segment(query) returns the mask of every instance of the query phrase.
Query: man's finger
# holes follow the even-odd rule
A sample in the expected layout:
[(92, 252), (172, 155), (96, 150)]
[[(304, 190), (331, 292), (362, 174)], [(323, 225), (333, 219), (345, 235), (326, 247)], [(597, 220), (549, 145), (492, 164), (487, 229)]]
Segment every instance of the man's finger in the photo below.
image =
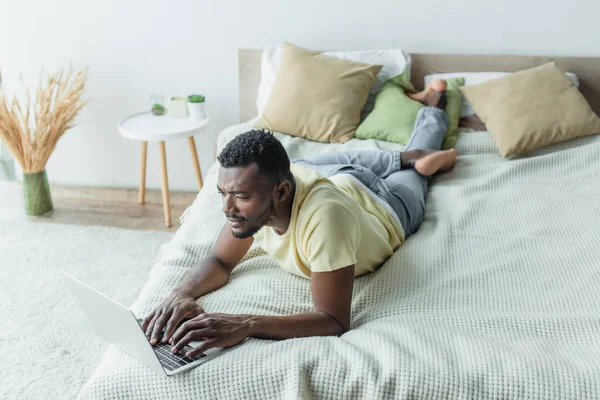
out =
[(220, 339), (216, 338), (212, 338), (214, 339), (207, 339), (203, 344), (188, 352), (186, 354), (187, 357), (193, 357), (198, 355), (208, 350), (217, 346)]
[(148, 340), (150, 340), (153, 329), (157, 319), (160, 317), (161, 313), (161, 311), (160, 310), (156, 310), (154, 313), (154, 315), (150, 322), (145, 331), (146, 337), (147, 335)]
[(181, 325), (172, 336), (170, 342), (172, 345), (178, 343), (185, 334), (189, 331), (204, 328), (208, 326), (206, 320), (190, 320)]
[(155, 311), (151, 312), (145, 319), (142, 325), (142, 330), (145, 331), (153, 318), (155, 314), (156, 309)]
[(186, 346), (192, 341), (197, 341), (204, 338), (209, 337), (209, 338), (214, 337), (216, 333), (213, 329), (209, 328), (202, 329), (190, 331), (178, 342), (172, 347), (172, 352), (176, 353)]
[(170, 310), (167, 312), (163, 312), (161, 316), (157, 320), (154, 326), (154, 327), (150, 341), (153, 345), (157, 343), (160, 339), (160, 334), (161, 334), (166, 322), (170, 316), (171, 314)]
[(172, 353), (176, 353), (178, 352), (184, 347), (196, 338), (195, 333), (195, 331), (190, 331), (182, 337), (171, 349)]
[(184, 317), (183, 312), (178, 309), (173, 312), (173, 313), (166, 326), (164, 335), (163, 336), (162, 342), (165, 343), (170, 339), (174, 332), (176, 328), (183, 318)]

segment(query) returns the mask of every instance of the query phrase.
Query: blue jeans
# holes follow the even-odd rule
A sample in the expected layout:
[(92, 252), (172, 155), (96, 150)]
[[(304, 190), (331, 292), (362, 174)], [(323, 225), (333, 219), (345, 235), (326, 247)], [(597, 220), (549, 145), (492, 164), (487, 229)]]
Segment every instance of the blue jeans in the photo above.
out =
[[(313, 168), (321, 175), (327, 177), (342, 173), (353, 175), (378, 196), (388, 203), (397, 214), (407, 237), (416, 232), (423, 219), (429, 178), (420, 174), (413, 168), (401, 170), (401, 158), (400, 151), (386, 150), (364, 151), (324, 154), (301, 159), (291, 160), (294, 164), (306, 166)], [(434, 107), (424, 107), (418, 113), (414, 128), (405, 151), (421, 149), (441, 149), (442, 143), (449, 124), (447, 117), (443, 111)]]

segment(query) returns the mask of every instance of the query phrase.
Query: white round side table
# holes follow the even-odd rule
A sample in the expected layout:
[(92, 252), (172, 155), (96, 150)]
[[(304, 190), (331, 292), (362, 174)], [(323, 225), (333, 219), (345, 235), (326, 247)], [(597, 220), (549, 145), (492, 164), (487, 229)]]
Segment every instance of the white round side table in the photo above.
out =
[(165, 141), (188, 137), (189, 144), (196, 173), (197, 182), (200, 190), (203, 184), (200, 165), (195, 144), (194, 135), (202, 132), (209, 122), (208, 118), (201, 120), (195, 120), (189, 117), (173, 118), (166, 115), (157, 116), (149, 112), (141, 112), (121, 120), (118, 124), (118, 130), (121, 135), (127, 138), (141, 141), (141, 167), (139, 197), (139, 204), (145, 204), (145, 192), (147, 145), (149, 141), (158, 142), (162, 178), (161, 183), (165, 223), (167, 227), (171, 227), (171, 211), (167, 169)]

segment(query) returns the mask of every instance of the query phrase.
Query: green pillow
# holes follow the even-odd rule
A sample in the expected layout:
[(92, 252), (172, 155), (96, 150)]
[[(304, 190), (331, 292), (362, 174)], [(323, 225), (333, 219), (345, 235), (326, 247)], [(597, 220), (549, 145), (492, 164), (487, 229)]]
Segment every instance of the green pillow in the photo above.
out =
[[(374, 139), (395, 142), (401, 144), (407, 144), (414, 127), (417, 113), (424, 105), (411, 99), (406, 95), (404, 91), (415, 91), (414, 87), (408, 78), (408, 71), (388, 80), (376, 96), (373, 110), (358, 127), (354, 137), (361, 139)], [(445, 136), (442, 149), (452, 148), (456, 141), (458, 133), (458, 126), (462, 104), (462, 96), (457, 87), (464, 85), (464, 78), (447, 79), (448, 87), (446, 92), (447, 100), (445, 111), (449, 120), (449, 128)]]

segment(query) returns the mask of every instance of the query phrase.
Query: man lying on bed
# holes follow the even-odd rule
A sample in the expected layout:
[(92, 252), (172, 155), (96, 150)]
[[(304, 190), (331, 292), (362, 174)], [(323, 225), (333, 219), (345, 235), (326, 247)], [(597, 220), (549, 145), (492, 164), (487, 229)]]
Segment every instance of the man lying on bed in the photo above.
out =
[[(143, 328), (153, 345), (159, 340), (170, 343), (175, 353), (192, 340), (206, 340), (190, 354), (195, 355), (213, 347), (228, 347), (239, 343), (248, 337), (279, 339), (313, 336), (339, 335), (349, 330), (354, 277), (373, 271), (387, 260), (401, 245), (406, 238), (417, 230), (423, 218), (429, 175), (451, 169), (456, 159), (456, 150), (439, 151), (449, 124), (444, 112), (446, 81), (436, 80), (424, 91), (410, 96), (428, 106), (421, 109), (416, 120), (414, 131), (404, 152), (384, 150), (327, 154), (294, 161), (292, 166), (283, 146), (272, 134), (257, 130), (244, 133), (232, 140), (219, 155), (220, 168), (217, 188), (222, 197), (223, 211), (228, 220), (221, 230), (211, 254), (188, 272), (181, 285), (153, 312), (144, 321)], [(268, 316), (207, 313), (194, 300), (227, 284), (231, 273), (255, 241), (287, 271), (311, 279), (311, 288), (315, 312), (285, 316)]]

